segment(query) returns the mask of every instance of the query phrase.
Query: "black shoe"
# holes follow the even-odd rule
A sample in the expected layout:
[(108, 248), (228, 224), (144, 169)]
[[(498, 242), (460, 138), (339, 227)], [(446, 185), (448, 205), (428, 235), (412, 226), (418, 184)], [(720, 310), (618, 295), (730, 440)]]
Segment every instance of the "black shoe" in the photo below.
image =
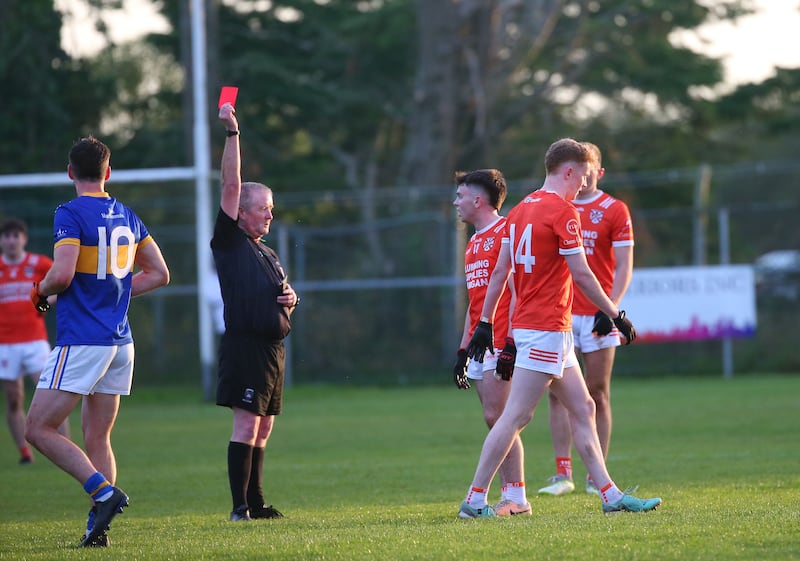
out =
[(251, 520), (251, 518), (247, 505), (241, 505), (233, 510), (230, 515), (230, 521), (236, 522), (241, 521), (247, 521)]
[(120, 489), (114, 487), (113, 492), (111, 497), (105, 501), (95, 503), (96, 510), (93, 529), (83, 538), (81, 546), (88, 547), (109, 529), (111, 522), (116, 515), (122, 512), (124, 507), (128, 506), (129, 502), (128, 496)]
[(19, 461), (20, 466), (21, 465), (29, 465), (33, 464), (33, 457), (31, 456), (22, 456)]
[[(91, 542), (86, 544), (86, 547), (108, 547), (110, 542), (107, 533), (104, 532)], [(89, 534), (94, 527), (95, 520), (97, 509), (94, 504), (90, 509), (87, 518), (87, 526), (86, 533), (81, 537), (81, 541)]]
[(267, 519), (284, 518), (283, 514), (271, 505), (267, 506), (262, 505), (260, 508), (250, 508), (250, 517), (253, 519)]
[(104, 532), (88, 543), (83, 543), (85, 540), (85, 535), (82, 539), (81, 547), (108, 547), (110, 542), (107, 533)]

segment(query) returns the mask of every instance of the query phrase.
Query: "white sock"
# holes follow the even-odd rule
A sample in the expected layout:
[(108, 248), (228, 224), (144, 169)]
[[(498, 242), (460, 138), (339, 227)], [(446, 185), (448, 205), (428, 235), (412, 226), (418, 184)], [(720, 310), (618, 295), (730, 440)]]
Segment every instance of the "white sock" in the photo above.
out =
[(510, 500), (518, 504), (523, 504), (527, 503), (524, 480), (523, 482), (509, 482), (502, 488), (504, 489), (502, 498)]
[(610, 483), (601, 489), (600, 488), (600, 493), (603, 503), (609, 504), (618, 502), (624, 495), (616, 485), (611, 481)]
[(467, 494), (466, 499), (467, 504), (472, 507), (481, 508), (485, 507), (488, 503), (487, 502), (487, 489), (483, 489), (475, 487), (471, 487)]

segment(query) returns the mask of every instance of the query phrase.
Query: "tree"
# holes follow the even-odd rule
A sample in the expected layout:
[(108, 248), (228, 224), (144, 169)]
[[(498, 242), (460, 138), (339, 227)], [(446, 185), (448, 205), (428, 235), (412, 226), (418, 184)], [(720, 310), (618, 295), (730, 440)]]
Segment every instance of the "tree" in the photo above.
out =
[[(352, 212), (366, 223), (379, 217), (374, 198), (379, 185), (396, 184), (396, 171), (405, 138), (403, 128), (409, 84), (413, 74), (412, 45), (413, 13), (406, 2), (388, 1), (375, 5), (339, 0), (321, 3), (310, 0), (293, 0), (261, 12), (220, 8), (220, 83), (239, 84), (242, 103), (239, 108), (245, 128), (245, 175), (252, 177), (268, 176), (271, 185), (288, 185), (293, 189), (348, 189), (357, 194)], [(369, 234), (370, 262), (378, 273), (391, 274), (394, 270), (377, 237)]]
[[(620, 120), (606, 125), (623, 129), (626, 116), (639, 115), (654, 123), (672, 123), (691, 120), (696, 104), (691, 95), (692, 87), (714, 85), (722, 79), (720, 62), (671, 44), (670, 33), (678, 28), (693, 28), (711, 17), (733, 18), (745, 12), (742, 1), (717, 2), (714, 11), (697, 2), (674, 3), (667, 0), (636, 2), (625, 0), (598, 2), (472, 0), (417, 2), (419, 46), (416, 87), (404, 169), (410, 183), (436, 183), (448, 180), (452, 168), (484, 166), (497, 161), (530, 162), (532, 154), (537, 166), (520, 169), (506, 166), (509, 176), (541, 172), (539, 153), (556, 137), (579, 133), (594, 121), (616, 117)], [(597, 106), (609, 108), (607, 113), (598, 113)]]
[(4, 117), (0, 122), (0, 137), (4, 138), (0, 173), (21, 173), (65, 170), (68, 150), (73, 141), (82, 136), (97, 132), (104, 101), (109, 91), (110, 82), (102, 77), (92, 80), (85, 61), (71, 59), (60, 47), (61, 18), (50, 1), (0, 0), (0, 19), (3, 23), (3, 31), (0, 35), (0, 100)]
[(740, 157), (749, 153), (751, 157), (775, 159), (780, 158), (794, 158), (800, 145), (796, 124), (800, 118), (800, 69), (778, 68), (773, 76), (759, 84), (746, 84), (739, 87), (733, 92), (720, 98), (714, 107), (717, 117), (721, 123), (720, 132), (736, 142), (735, 156)]
[[(386, 0), (382, 2), (291, 0), (262, 6), (247, 3), (223, 4), (216, 0), (208, 3), (211, 63), (209, 98), (213, 99), (221, 84), (235, 84), (241, 87), (239, 112), (245, 125), (245, 175), (297, 189), (348, 189), (356, 195), (352, 213), (368, 223), (381, 215), (377, 203), (381, 187), (399, 185), (438, 186), (449, 183), (454, 169), (498, 165), (511, 177), (541, 174), (541, 154), (554, 137), (590, 133), (607, 147), (618, 168), (665, 166), (697, 157), (696, 144), (706, 141), (714, 124), (714, 111), (692, 95), (692, 88), (717, 85), (721, 78), (720, 62), (670, 44), (670, 34), (677, 29), (694, 27), (712, 17), (725, 18), (739, 16), (747, 6), (744, 0), (729, 0), (706, 7), (698, 2), (610, 0), (606, 2), (551, 0)], [(93, 62), (92, 82), (114, 85), (103, 110), (104, 122), (133, 165), (151, 166), (185, 164), (190, 158), (191, 90), (186, 3), (172, 0), (161, 4), (176, 33), (150, 36), (139, 45), (109, 48)], [(370, 242), (379, 271), (392, 272), (377, 240)], [(661, 150), (643, 150), (658, 140)]]
[[(381, 2), (286, 0), (278, 4), (215, 4), (210, 26), (219, 32), (219, 81), (209, 86), (214, 93), (222, 83), (241, 86), (239, 111), (243, 122), (245, 175), (296, 189), (348, 189), (356, 195), (352, 213), (367, 223), (381, 215), (377, 202), (381, 187), (402, 185), (439, 186), (449, 183), (455, 168), (501, 166), (510, 178), (541, 173), (541, 153), (558, 136), (592, 134), (623, 167), (671, 165), (696, 158), (696, 146), (706, 140), (714, 123), (705, 103), (692, 97), (692, 88), (716, 85), (722, 78), (720, 62), (672, 45), (669, 35), (676, 29), (695, 27), (710, 18), (729, 18), (743, 14), (746, 0), (728, 0), (709, 6), (696, 2), (610, 0), (606, 2), (553, 0), (385, 0)], [(378, 240), (370, 239), (371, 259), (377, 270), (389, 274), (393, 269)], [(150, 37), (151, 43), (167, 47), (174, 57), (179, 50), (176, 36)], [(177, 2), (163, 3), (175, 29), (184, 29)], [(322, 206), (312, 210), (317, 222), (326, 220)]]

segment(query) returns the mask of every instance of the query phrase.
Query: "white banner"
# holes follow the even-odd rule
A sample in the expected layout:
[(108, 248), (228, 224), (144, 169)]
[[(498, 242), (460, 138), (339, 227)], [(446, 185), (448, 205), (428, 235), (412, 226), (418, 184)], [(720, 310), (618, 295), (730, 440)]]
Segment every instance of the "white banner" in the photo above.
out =
[(750, 337), (754, 335), (757, 323), (754, 272), (750, 265), (729, 266), (679, 267), (640, 269), (634, 269), (631, 283), (621, 305), (633, 322), (641, 341), (685, 341), (718, 339), (728, 337)]

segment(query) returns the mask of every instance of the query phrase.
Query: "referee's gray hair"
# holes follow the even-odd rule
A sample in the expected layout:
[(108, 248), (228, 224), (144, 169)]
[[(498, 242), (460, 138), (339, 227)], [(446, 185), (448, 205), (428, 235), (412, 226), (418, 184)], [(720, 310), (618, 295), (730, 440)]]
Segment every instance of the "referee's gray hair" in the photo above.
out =
[(249, 209), (252, 204), (252, 196), (253, 192), (260, 189), (264, 190), (271, 195), (272, 191), (268, 186), (261, 183), (255, 182), (243, 182), (241, 186), (240, 202), (239, 206), (244, 209)]

